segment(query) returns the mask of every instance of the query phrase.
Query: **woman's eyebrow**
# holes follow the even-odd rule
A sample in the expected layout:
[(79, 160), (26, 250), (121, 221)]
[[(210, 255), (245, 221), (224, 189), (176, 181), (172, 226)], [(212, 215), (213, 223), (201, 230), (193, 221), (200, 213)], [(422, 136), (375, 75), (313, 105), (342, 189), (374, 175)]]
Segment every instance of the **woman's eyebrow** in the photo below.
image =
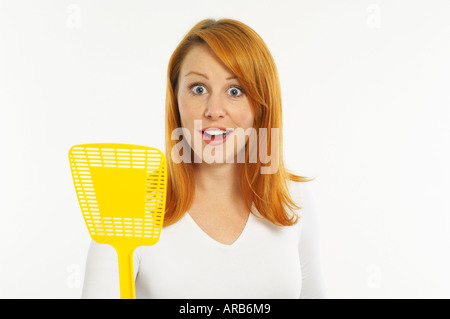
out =
[(198, 75), (203, 77), (209, 80), (209, 78), (204, 74), (198, 72), (192, 71), (190, 72), (189, 72), (184, 76), (186, 77), (190, 75)]
[[(184, 76), (186, 77), (190, 75), (196, 75), (201, 76), (207, 79), (208, 80), (210, 79), (204, 74), (194, 71), (191, 71), (189, 72)], [(226, 80), (230, 80), (237, 79), (238, 77), (234, 75), (233, 76), (227, 77)]]

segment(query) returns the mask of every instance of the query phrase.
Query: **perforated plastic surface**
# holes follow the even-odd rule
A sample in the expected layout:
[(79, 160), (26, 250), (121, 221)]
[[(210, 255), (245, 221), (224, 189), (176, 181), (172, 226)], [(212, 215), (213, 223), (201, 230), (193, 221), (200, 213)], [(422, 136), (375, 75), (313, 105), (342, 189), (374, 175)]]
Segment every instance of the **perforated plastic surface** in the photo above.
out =
[[(156, 148), (126, 144), (99, 143), (77, 145), (72, 147), (69, 152), (69, 157), (74, 185), (79, 203), (89, 232), (93, 240), (99, 243), (111, 244), (116, 250), (119, 257), (119, 269), (121, 278), (121, 297), (126, 298), (134, 298), (134, 276), (131, 284), (124, 282), (130, 280), (132, 269), (132, 253), (136, 247), (146, 245), (155, 245), (159, 239), (163, 223), (165, 207), (167, 178), (166, 173), (166, 160), (164, 154)], [(125, 293), (124, 285), (131, 285), (132, 292)], [(125, 257), (128, 261), (126, 266), (124, 261)]]

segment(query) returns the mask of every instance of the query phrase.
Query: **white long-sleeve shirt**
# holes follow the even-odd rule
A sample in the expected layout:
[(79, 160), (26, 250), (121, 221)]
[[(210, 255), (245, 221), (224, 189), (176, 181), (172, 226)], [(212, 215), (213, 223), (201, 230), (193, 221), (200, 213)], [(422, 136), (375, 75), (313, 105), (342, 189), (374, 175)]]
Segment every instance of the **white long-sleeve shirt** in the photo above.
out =
[[(302, 205), (299, 222), (292, 226), (280, 227), (250, 214), (244, 230), (236, 241), (230, 245), (221, 244), (213, 239), (203, 231), (187, 213), (176, 223), (163, 228), (159, 240), (155, 245), (138, 247), (133, 253), (135, 278), (136, 298), (181, 298), (190, 299), (199, 298), (248, 299), (265, 298), (269, 299), (284, 298), (326, 298), (326, 292), (319, 249), (318, 225), (314, 200), (307, 184), (290, 182), (291, 195), (296, 202)], [(117, 254), (113, 246), (91, 242), (87, 258), (82, 298), (120, 298), (118, 263)]]

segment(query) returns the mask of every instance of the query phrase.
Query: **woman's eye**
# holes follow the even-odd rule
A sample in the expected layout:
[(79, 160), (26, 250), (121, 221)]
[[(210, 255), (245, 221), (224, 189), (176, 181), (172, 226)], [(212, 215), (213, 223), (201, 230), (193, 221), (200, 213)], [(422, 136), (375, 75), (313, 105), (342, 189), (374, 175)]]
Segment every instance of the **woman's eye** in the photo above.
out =
[(233, 87), (228, 90), (228, 94), (229, 94), (234, 97), (237, 97), (241, 95), (242, 94), (242, 90), (239, 88)]
[(204, 94), (206, 92), (206, 88), (202, 85), (196, 85), (191, 88), (191, 89), (195, 94), (200, 95)]

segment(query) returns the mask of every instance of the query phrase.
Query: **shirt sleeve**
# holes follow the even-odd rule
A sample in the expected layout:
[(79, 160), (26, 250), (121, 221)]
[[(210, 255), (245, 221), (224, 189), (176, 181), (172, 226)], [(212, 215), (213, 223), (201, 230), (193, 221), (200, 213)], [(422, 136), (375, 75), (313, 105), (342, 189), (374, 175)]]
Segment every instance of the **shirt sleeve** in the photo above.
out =
[[(92, 240), (89, 248), (86, 262), (84, 280), (81, 298), (84, 299), (120, 299), (120, 294), (119, 272), (118, 261), (118, 256), (116, 250), (111, 245), (105, 244), (100, 244)], [(135, 278), (136, 278), (139, 267), (138, 249), (136, 249), (133, 254), (133, 265)]]
[(311, 190), (311, 186), (307, 184), (312, 182), (305, 183), (297, 183), (301, 194), (301, 202), (302, 209), (300, 210), (301, 230), (299, 245), (299, 253), (302, 276), (302, 286), (300, 299), (324, 299), (327, 295), (323, 271), (322, 259), (320, 251), (319, 236), (319, 225), (315, 201)]

